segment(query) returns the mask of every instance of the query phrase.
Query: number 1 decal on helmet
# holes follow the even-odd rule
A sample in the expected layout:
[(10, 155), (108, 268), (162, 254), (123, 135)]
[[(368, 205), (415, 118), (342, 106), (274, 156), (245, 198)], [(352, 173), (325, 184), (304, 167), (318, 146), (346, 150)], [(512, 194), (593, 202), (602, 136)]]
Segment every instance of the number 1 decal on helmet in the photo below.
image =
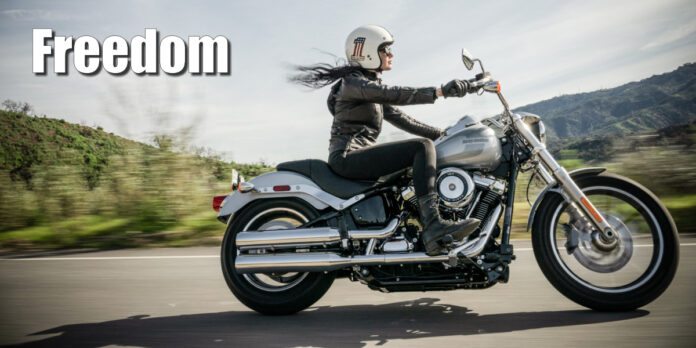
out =
[(370, 69), (379, 70), (382, 64), (378, 50), (383, 46), (392, 44), (394, 40), (392, 35), (385, 28), (375, 25), (364, 25), (352, 31), (346, 39), (345, 48), (346, 56), (348, 61), (351, 66), (359, 66), (365, 69)]

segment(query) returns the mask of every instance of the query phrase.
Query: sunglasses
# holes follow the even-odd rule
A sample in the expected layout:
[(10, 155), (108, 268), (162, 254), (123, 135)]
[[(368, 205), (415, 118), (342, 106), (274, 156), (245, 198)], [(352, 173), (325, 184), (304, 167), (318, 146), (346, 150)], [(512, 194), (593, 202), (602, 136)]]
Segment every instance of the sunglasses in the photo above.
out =
[(385, 46), (381, 48), (380, 47), (379, 52), (386, 53), (384, 54), (388, 55), (392, 54), (392, 51), (391, 46)]

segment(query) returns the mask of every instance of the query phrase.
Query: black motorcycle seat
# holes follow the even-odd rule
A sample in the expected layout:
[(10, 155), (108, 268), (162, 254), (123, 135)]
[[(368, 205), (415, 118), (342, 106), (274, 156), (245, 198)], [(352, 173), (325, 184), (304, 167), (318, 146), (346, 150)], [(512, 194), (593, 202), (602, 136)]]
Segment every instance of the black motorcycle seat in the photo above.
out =
[(364, 180), (357, 181), (342, 177), (332, 171), (326, 162), (318, 159), (308, 159), (295, 161), (284, 162), (277, 165), (277, 171), (289, 171), (301, 174), (310, 178), (323, 190), (337, 197), (345, 199), (352, 197), (369, 189), (381, 183), (380, 181)]

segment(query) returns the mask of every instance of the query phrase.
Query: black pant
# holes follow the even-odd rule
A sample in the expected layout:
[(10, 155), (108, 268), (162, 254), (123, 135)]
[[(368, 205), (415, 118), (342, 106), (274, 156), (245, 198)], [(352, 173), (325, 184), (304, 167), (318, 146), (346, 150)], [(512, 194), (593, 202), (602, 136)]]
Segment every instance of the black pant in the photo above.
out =
[(329, 158), (329, 164), (333, 171), (344, 177), (352, 179), (375, 180), (384, 175), (389, 174), (408, 167), (413, 167), (413, 177), (416, 194), (419, 198), (426, 194), (435, 192), (436, 154), (433, 142), (429, 139), (423, 138), (417, 138), (367, 147), (342, 154), (338, 152), (332, 153)]

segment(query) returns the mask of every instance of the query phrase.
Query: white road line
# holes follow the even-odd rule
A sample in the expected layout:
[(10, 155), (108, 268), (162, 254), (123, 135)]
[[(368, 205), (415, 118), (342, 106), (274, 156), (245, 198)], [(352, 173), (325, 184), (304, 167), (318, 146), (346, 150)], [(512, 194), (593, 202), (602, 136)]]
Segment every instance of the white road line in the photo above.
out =
[[(532, 248), (514, 248), (514, 251), (531, 251), (534, 249)], [(682, 246), (696, 246), (696, 243), (683, 243), (679, 245)], [(642, 247), (652, 247), (652, 245), (634, 245), (633, 247), (639, 248)], [(557, 249), (561, 250), (564, 248), (559, 248)]]
[(71, 261), (78, 260), (136, 260), (159, 259), (192, 259), (215, 258), (219, 258), (219, 255), (174, 255), (170, 256), (125, 256), (103, 257), (44, 257), (30, 258), (0, 259), (6, 261), (14, 261), (12, 260), (21, 261), (63, 261), (67, 260)]
[[(219, 258), (219, 255), (173, 255), (169, 256), (124, 256), (102, 257), (47, 257), (25, 258), (0, 258), (0, 261), (77, 261), (100, 260), (146, 260), (169, 259), (196, 259)], [(514, 251), (532, 251), (532, 248), (514, 248)], [(696, 243), (683, 243), (679, 246), (696, 246)], [(652, 247), (652, 245), (634, 245), (634, 247)]]

